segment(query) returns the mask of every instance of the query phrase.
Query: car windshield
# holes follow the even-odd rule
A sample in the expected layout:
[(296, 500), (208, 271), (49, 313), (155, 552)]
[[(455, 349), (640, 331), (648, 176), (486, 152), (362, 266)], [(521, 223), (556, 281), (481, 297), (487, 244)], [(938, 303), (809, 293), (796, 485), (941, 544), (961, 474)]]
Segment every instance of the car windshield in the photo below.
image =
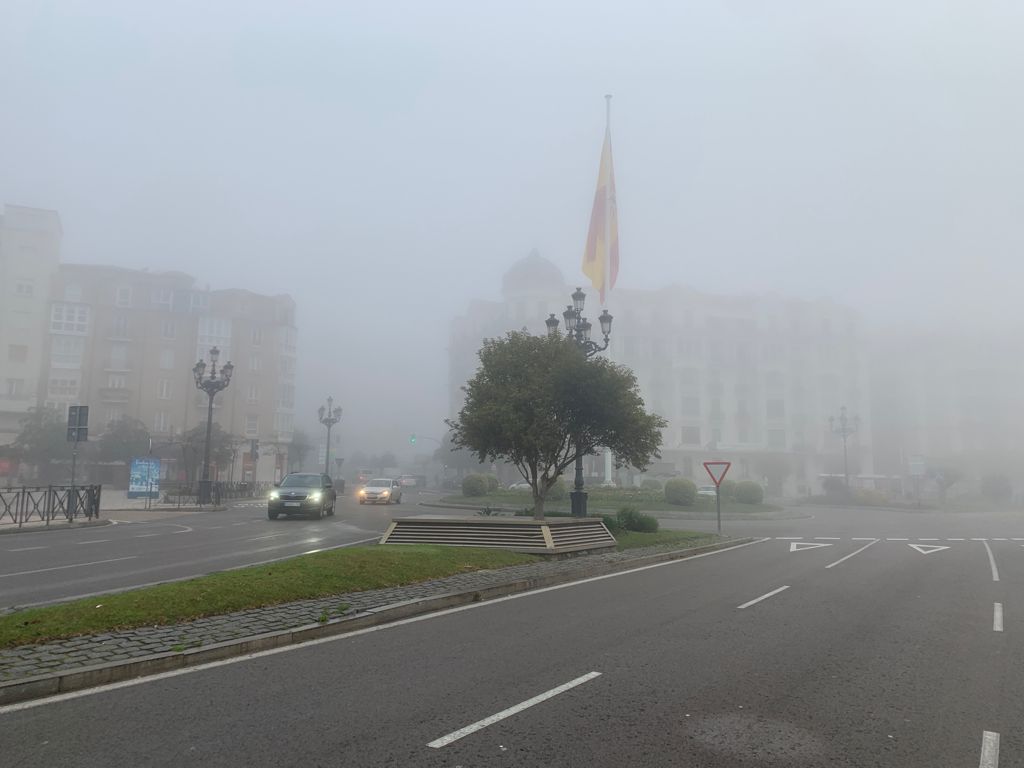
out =
[(391, 487), (392, 483), (391, 479), (374, 479), (367, 482), (367, 487)]
[(316, 474), (293, 474), (285, 477), (281, 483), (281, 487), (285, 488), (292, 487), (319, 487), (321, 484), (320, 476)]

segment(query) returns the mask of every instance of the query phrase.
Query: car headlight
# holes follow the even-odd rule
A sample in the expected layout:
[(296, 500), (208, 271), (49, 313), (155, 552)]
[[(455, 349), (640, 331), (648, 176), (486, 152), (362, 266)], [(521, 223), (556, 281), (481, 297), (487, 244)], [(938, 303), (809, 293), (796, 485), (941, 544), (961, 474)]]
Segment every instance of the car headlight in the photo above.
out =
[(308, 499), (315, 502), (321, 500), (322, 496), (321, 492), (314, 492), (309, 495)]
[(280, 493), (276, 490), (269, 492), (269, 499), (274, 500), (276, 500), (280, 498)]
[(358, 493), (359, 495), (364, 496), (366, 493), (365, 489), (360, 489)]
[(381, 492), (381, 495), (386, 496), (387, 496), (391, 493), (390, 492), (389, 490), (385, 490)]

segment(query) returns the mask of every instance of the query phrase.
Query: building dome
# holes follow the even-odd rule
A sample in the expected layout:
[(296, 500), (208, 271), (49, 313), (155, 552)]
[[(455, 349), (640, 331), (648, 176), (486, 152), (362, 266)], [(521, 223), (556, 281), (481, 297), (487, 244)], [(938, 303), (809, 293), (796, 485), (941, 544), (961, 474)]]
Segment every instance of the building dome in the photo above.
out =
[(563, 292), (565, 285), (564, 276), (555, 264), (543, 258), (535, 248), (524, 258), (516, 262), (502, 277), (502, 293), (506, 300), (519, 297), (549, 296)]

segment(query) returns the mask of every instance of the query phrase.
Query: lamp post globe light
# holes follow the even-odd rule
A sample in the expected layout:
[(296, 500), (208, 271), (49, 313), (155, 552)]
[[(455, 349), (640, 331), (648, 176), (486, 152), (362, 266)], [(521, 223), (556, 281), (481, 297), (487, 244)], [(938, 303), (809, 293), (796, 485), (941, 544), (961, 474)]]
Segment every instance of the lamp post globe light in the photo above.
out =
[(229, 361), (218, 369), (220, 350), (215, 346), (209, 350), (210, 365), (209, 375), (206, 374), (207, 364), (201, 358), (192, 369), (196, 388), (203, 391), (208, 395), (208, 409), (202, 478), (199, 484), (197, 500), (200, 505), (210, 503), (212, 499), (212, 482), (210, 478), (210, 460), (214, 398), (217, 393), (228, 387), (233, 373), (233, 364)]
[(848, 451), (847, 444), (848, 438), (857, 432), (859, 428), (859, 417), (854, 416), (852, 420), (848, 417), (846, 405), (840, 407), (840, 414), (838, 420), (831, 416), (829, 418), (829, 424), (831, 432), (842, 437), (843, 445), (844, 479), (847, 492), (850, 490), (848, 464)]
[(325, 453), (325, 457), (324, 474), (330, 474), (329, 469), (330, 464), (331, 432), (332, 427), (340, 421), (342, 413), (342, 407), (333, 407), (333, 397), (328, 397), (326, 406), (319, 406), (318, 413), (320, 423), (326, 426), (327, 432), (327, 437)]
[[(599, 344), (591, 339), (593, 325), (583, 314), (586, 295), (578, 286), (576, 290), (571, 296), (573, 304), (567, 306), (562, 315), (565, 325), (565, 335), (567, 339), (578, 346), (587, 358), (608, 349), (613, 317), (605, 308), (598, 319), (604, 344)], [(571, 514), (575, 517), (587, 517), (587, 495), (584, 490), (583, 467), (582, 455), (577, 455), (575, 462), (574, 490), (570, 492), (571, 506)], [(545, 322), (549, 336), (559, 335), (559, 320), (552, 312)]]

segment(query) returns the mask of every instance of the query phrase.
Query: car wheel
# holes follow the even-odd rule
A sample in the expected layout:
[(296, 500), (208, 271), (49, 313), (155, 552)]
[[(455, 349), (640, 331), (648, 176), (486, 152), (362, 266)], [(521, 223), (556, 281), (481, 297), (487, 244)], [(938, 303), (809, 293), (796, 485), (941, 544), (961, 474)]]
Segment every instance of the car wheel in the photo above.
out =
[(268, 510), (268, 519), (272, 520), (276, 520), (278, 516), (278, 512), (273, 512)]
[(359, 499), (358, 503), (361, 505), (365, 504), (365, 500), (363, 499)]

